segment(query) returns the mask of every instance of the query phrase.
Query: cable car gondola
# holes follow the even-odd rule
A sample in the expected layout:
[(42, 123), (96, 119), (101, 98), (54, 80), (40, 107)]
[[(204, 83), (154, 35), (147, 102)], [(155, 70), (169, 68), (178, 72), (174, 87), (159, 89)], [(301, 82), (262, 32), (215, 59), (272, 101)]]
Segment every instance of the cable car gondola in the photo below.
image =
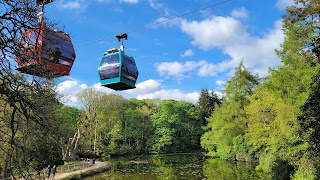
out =
[(47, 28), (43, 20), (43, 14), (44, 4), (52, 2), (53, 1), (43, 1), (42, 7), (42, 11), (39, 15), (39, 27), (31, 29), (26, 30), (22, 35), (20, 42), (23, 46), (16, 59), (18, 65), (17, 70), (23, 73), (43, 77), (51, 78), (69, 75), (76, 56), (71, 40), (70, 35), (61, 31), (54, 30)]
[[(114, 90), (124, 90), (131, 89), (135, 88), (136, 81), (138, 76), (138, 71), (133, 57), (127, 56), (124, 52), (124, 47), (122, 42), (120, 49), (115, 48), (107, 50), (104, 54), (101, 61), (98, 71), (99, 72), (101, 85), (110, 88)], [(123, 39), (123, 38), (127, 39), (127, 34), (116, 35), (119, 41)]]

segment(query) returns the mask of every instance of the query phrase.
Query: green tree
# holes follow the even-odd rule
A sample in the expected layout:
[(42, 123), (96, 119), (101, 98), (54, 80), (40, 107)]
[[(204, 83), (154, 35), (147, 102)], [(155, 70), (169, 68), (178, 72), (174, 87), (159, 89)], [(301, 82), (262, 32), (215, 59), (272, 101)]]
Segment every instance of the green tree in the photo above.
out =
[(200, 115), (199, 109), (191, 103), (181, 101), (167, 100), (163, 100), (159, 106), (159, 110), (151, 116), (152, 123), (155, 131), (152, 146), (152, 152), (157, 153), (179, 152), (184, 151), (197, 149), (200, 147), (199, 144), (200, 137), (202, 133)]
[(121, 96), (112, 94), (108, 95), (104, 95), (100, 98), (99, 103), (97, 110), (97, 120), (98, 124), (97, 129), (97, 145), (98, 151), (102, 152), (105, 151), (112, 154), (125, 154), (131, 151), (125, 139), (128, 135), (128, 131), (126, 123), (126, 119), (130, 119), (126, 115), (126, 110), (129, 109), (129, 101)]
[(198, 103), (200, 109), (201, 117), (203, 121), (203, 125), (207, 125), (207, 118), (209, 118), (214, 110), (216, 105), (220, 105), (221, 104), (221, 100), (218, 98), (217, 94), (213, 91), (209, 92), (208, 89), (204, 88), (200, 90), (201, 91)]
[(320, 122), (319, 106), (320, 100), (320, 71), (314, 78), (312, 85), (311, 92), (308, 98), (305, 103), (301, 108), (302, 114), (298, 118), (299, 122), (301, 126), (301, 133), (304, 141), (308, 142), (309, 144), (307, 151), (304, 156), (301, 160), (300, 166), (298, 172), (295, 176), (302, 176), (301, 179), (306, 178), (303, 172), (308, 172), (308, 174), (312, 174), (314, 176), (309, 179), (319, 179), (320, 177), (319, 167), (320, 167)]
[[(295, 164), (299, 159), (295, 158), (296, 153), (304, 148), (307, 144), (302, 144), (298, 146), (291, 146), (294, 144), (298, 144), (300, 140), (298, 132), (299, 126), (292, 106), (285, 104), (282, 99), (273, 95), (273, 94), (262, 89), (258, 89), (250, 98), (250, 105), (246, 106), (246, 111), (248, 119), (247, 123), (248, 125), (247, 132), (245, 135), (251, 148), (251, 152), (260, 162), (259, 168), (260, 168), (269, 173), (273, 173), (275, 178), (282, 179), (285, 177), (289, 179)], [(273, 170), (282, 169), (281, 177), (278, 172)]]
[(284, 21), (287, 25), (294, 24), (298, 24), (302, 27), (307, 27), (302, 31), (297, 31), (296, 34), (299, 38), (303, 39), (307, 39), (307, 46), (314, 54), (317, 58), (319, 63), (320, 55), (320, 42), (319, 31), (320, 27), (319, 22), (320, 15), (319, 11), (320, 7), (320, 4), (318, 0), (294, 0), (295, 4), (286, 8), (287, 14), (284, 15)]
[(45, 82), (42, 84), (33, 81), (29, 82), (23, 77), (16, 75), (8, 74), (1, 82), (0, 88), (1, 94), (1, 100), (0, 119), (3, 129), (0, 133), (0, 137), (3, 149), (1, 149), (5, 155), (3, 169), (3, 177), (7, 177), (7, 172), (9, 172), (13, 175), (24, 174), (25, 177), (29, 174), (24, 172), (31, 170), (39, 171), (47, 165), (47, 164), (57, 162), (62, 159), (61, 147), (58, 138), (60, 124), (57, 121), (55, 115), (59, 107), (58, 101), (56, 97), (56, 93), (53, 91), (51, 82)]
[(86, 117), (88, 121), (88, 126), (86, 130), (87, 134), (88, 132), (90, 146), (90, 150), (94, 152), (96, 151), (96, 143), (97, 135), (96, 131), (97, 131), (98, 122), (96, 117), (97, 113), (97, 109), (100, 104), (100, 99), (103, 95), (103, 93), (96, 90), (92, 88), (88, 88), (83, 90), (77, 94), (77, 97), (83, 106), (86, 112)]
[(242, 144), (234, 144), (237, 143), (242, 143), (244, 139), (240, 136), (243, 136), (245, 132), (246, 128), (246, 116), (244, 108), (249, 102), (248, 97), (252, 94), (254, 89), (259, 83), (258, 79), (258, 75), (252, 75), (244, 66), (242, 61), (239, 65), (235, 70), (234, 75), (231, 79), (226, 82), (224, 91), (226, 97), (220, 107), (215, 108), (215, 110), (209, 119), (208, 118), (209, 123), (206, 127), (206, 131), (201, 139), (201, 143), (202, 147), (208, 151), (208, 155), (214, 156), (218, 156), (224, 159), (238, 159), (249, 158), (247, 157), (238, 157), (235, 147), (238, 149)]

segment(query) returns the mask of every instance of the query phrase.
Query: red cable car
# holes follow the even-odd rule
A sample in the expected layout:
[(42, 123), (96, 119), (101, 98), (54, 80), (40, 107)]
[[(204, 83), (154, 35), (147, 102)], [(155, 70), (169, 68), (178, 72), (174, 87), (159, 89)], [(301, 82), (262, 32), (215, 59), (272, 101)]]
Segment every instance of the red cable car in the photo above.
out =
[(38, 27), (24, 31), (20, 40), (21, 47), (16, 58), (16, 61), (18, 65), (17, 70), (23, 73), (43, 77), (49, 78), (53, 78), (62, 76), (69, 75), (74, 62), (76, 56), (74, 48), (71, 41), (70, 35), (61, 31), (54, 30), (47, 28), (43, 20), (44, 6), (46, 4), (53, 2), (53, 0), (37, 0), (36, 2), (37, 6), (41, 5), (43, 10), (38, 14), (39, 18), (39, 27)]
[(76, 56), (70, 37), (70, 35), (61, 31), (52, 30), (46, 27), (44, 22), (41, 27), (27, 30), (23, 33), (20, 42), (23, 46), (22, 50), (19, 55), (16, 59), (18, 66), (17, 68), (20, 72), (32, 75), (51, 78), (69, 75)]

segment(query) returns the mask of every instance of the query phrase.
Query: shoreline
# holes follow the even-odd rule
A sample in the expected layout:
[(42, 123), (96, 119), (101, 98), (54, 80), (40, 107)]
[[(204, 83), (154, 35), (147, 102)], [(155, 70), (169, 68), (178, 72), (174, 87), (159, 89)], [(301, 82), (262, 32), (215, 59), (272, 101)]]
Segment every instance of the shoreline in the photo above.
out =
[(111, 164), (107, 162), (95, 162), (92, 166), (75, 171), (66, 173), (57, 173), (54, 178), (54, 179), (61, 180), (81, 179), (85, 177), (91, 176), (99, 173), (104, 172), (111, 169)]

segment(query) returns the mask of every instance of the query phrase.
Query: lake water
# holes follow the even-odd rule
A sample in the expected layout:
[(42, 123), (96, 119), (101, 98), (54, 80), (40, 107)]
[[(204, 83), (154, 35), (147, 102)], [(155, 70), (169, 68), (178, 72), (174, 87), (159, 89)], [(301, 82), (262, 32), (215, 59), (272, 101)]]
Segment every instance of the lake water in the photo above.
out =
[(209, 159), (200, 153), (193, 153), (189, 154), (182, 154), (160, 155), (129, 158), (118, 158), (110, 160), (113, 167), (112, 170), (86, 179), (87, 180), (109, 179), (114, 180), (161, 180), (165, 179), (172, 180), (178, 179), (195, 180), (202, 180), (206, 179), (211, 180), (251, 180), (261, 179), (266, 180), (271, 179), (265, 174), (259, 173), (255, 171), (255, 165), (253, 164), (242, 162), (230, 162), (219, 159)]

